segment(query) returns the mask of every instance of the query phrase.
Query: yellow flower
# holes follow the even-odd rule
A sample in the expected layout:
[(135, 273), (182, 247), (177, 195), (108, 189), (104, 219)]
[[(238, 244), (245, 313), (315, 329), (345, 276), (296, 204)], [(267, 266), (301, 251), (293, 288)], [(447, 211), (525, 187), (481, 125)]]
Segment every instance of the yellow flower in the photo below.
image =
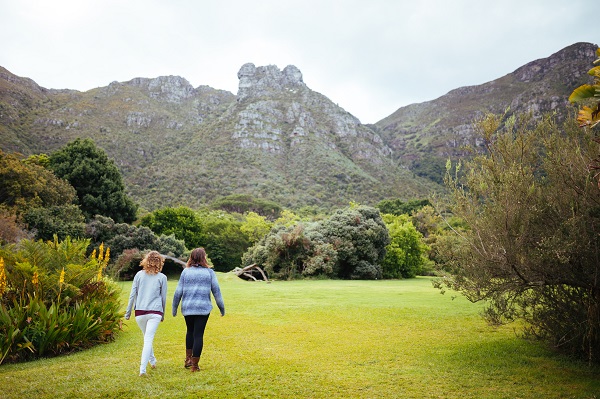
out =
[(34, 286), (37, 286), (39, 283), (39, 276), (36, 270), (33, 274), (32, 280), (32, 284), (33, 282)]
[(98, 258), (96, 258), (100, 261), (102, 261), (104, 259), (103, 255), (104, 249), (104, 245), (102, 242), (99, 247)]
[(7, 279), (5, 271), (4, 263), (4, 259), (0, 257), (0, 295), (2, 295), (5, 291), (7, 284)]
[(110, 247), (107, 247), (106, 250), (105, 254), (104, 259), (105, 264), (107, 264), (109, 260), (110, 256)]
[(91, 255), (91, 258), (95, 259), (96, 257), (96, 249), (94, 249)]
[(64, 284), (65, 273), (64, 268), (64, 266), (60, 274), (59, 280), (59, 284), (61, 287), (63, 283)]

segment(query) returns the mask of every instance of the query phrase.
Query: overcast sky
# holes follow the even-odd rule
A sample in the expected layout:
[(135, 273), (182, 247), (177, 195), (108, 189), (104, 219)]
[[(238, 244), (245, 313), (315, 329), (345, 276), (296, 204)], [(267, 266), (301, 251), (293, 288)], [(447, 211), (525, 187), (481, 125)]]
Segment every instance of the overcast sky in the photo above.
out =
[(600, 43), (600, 25), (597, 20), (598, 0), (346, 0), (77, 0), (0, 0), (0, 65), (19, 76), (29, 77), (45, 88), (86, 90), (106, 86), (113, 81), (128, 81), (135, 77), (182, 76), (195, 87), (205, 85), (237, 93), (238, 83), (237, 73), (243, 64), (251, 62), (258, 66), (275, 65), (281, 69), (290, 64), (299, 68), (308, 87), (323, 94), (365, 123), (376, 123), (402, 106), (435, 99), (458, 87), (481, 84), (500, 77), (531, 61), (548, 56), (575, 42)]

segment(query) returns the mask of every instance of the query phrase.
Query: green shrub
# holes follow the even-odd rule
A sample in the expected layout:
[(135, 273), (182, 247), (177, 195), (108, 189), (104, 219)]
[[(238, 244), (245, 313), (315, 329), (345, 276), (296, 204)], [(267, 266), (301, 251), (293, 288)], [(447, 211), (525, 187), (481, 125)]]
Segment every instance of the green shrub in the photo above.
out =
[(89, 257), (85, 255), (89, 240), (66, 240), (59, 242), (56, 238), (53, 242), (22, 240), (20, 244), (0, 249), (0, 364), (5, 361), (15, 362), (40, 357), (57, 355), (87, 348), (99, 343), (112, 340), (120, 327), (121, 307), (118, 288), (113, 281), (103, 276), (104, 269), (108, 263), (110, 250), (101, 247)]
[(326, 220), (310, 223), (293, 222), (288, 225), (277, 224), (271, 230), (269, 234), (259, 241), (244, 254), (242, 262), (245, 266), (255, 263), (263, 267), (272, 278), (290, 279), (301, 277), (323, 276), (346, 279), (372, 279), (381, 278), (381, 263), (385, 255), (386, 247), (390, 242), (388, 231), (378, 210), (371, 207), (356, 205), (336, 212)]

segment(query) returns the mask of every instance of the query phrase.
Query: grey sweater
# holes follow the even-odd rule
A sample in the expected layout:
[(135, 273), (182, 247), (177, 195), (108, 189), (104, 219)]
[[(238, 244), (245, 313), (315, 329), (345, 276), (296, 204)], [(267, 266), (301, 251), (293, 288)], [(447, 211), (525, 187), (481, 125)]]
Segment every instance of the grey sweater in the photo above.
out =
[(130, 317), (132, 310), (158, 312), (162, 314), (164, 320), (164, 315), (166, 307), (167, 285), (167, 277), (162, 273), (151, 275), (142, 270), (135, 275), (125, 316), (126, 320)]
[(179, 304), (181, 301), (181, 311), (184, 316), (193, 315), (209, 315), (213, 307), (211, 300), (211, 292), (220, 311), (221, 315), (225, 315), (225, 307), (216, 275), (212, 269), (200, 266), (196, 267), (192, 266), (184, 269), (182, 272), (173, 298), (172, 311), (173, 316), (176, 316)]

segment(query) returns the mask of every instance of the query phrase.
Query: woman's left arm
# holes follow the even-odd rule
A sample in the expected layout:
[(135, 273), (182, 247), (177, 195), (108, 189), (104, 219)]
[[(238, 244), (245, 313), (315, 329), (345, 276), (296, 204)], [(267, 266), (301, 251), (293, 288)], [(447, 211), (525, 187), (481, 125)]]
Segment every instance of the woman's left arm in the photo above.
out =
[(217, 276), (216, 276), (215, 272), (211, 269), (209, 269), (211, 273), (211, 291), (215, 299), (215, 301), (220, 311), (222, 317), (223, 316), (225, 315), (225, 307), (224, 303), (218, 282)]

